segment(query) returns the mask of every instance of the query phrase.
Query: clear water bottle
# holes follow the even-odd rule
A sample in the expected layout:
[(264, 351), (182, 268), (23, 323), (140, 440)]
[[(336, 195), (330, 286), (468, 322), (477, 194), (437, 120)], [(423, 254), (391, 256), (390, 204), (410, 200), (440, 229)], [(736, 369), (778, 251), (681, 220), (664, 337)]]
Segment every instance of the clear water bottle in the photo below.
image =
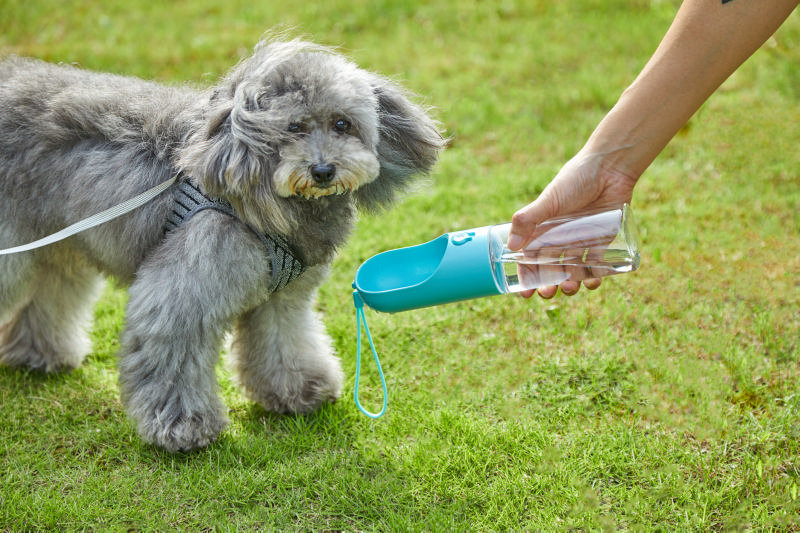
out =
[(640, 261), (637, 233), (631, 208), (627, 204), (551, 219), (539, 224), (523, 250), (512, 251), (507, 246), (510, 223), (459, 231), (445, 234), (425, 244), (388, 251), (374, 256), (362, 264), (358, 270), (353, 285), (355, 296), (377, 311), (396, 312), (481, 297), (533, 289), (560, 284), (568, 280), (578, 281), (635, 271)]

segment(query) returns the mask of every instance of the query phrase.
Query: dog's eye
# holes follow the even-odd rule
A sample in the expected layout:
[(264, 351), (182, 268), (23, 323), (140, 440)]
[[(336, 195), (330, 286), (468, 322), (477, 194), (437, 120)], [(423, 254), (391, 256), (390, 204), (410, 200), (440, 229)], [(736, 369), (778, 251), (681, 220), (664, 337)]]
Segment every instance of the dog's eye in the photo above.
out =
[(345, 119), (341, 119), (336, 120), (334, 124), (334, 130), (339, 133), (345, 134), (349, 132), (352, 126), (350, 122)]
[(287, 130), (290, 133), (297, 133), (301, 132), (302, 128), (301, 124), (296, 122), (293, 122), (288, 125)]

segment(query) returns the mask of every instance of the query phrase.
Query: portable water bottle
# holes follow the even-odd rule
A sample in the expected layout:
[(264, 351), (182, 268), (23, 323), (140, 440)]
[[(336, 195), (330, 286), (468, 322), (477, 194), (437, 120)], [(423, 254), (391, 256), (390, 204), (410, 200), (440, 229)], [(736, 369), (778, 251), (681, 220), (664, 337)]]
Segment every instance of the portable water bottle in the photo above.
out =
[(551, 219), (538, 225), (528, 244), (522, 250), (512, 251), (506, 246), (511, 223), (458, 231), (445, 234), (425, 244), (388, 251), (372, 257), (362, 264), (356, 274), (353, 286), (366, 304), (377, 311), (396, 312), (481, 297), (558, 285), (568, 280), (577, 281), (634, 271), (638, 268), (640, 260), (637, 235), (631, 208), (626, 204), (621, 207), (615, 207)]
[[(511, 251), (507, 245), (510, 223), (451, 232), (424, 244), (383, 252), (368, 259), (357, 270), (353, 284), (358, 328), (355, 396), (356, 404), (363, 413), (374, 418), (381, 416), (386, 410), (386, 387), (379, 361), (367, 326), (363, 308), (364, 304), (378, 311), (391, 313), (471, 299), (558, 285), (565, 282), (604, 277), (636, 270), (641, 262), (633, 212), (628, 204), (550, 219), (538, 225), (523, 249)], [(384, 392), (384, 404), (381, 413), (373, 414), (363, 409), (358, 398), (362, 320), (379, 371)]]

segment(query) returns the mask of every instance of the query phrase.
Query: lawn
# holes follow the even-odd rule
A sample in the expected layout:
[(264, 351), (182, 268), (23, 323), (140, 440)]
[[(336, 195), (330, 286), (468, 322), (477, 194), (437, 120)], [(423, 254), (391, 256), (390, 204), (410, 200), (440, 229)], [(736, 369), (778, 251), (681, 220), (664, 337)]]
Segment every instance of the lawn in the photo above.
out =
[[(537, 195), (584, 140), (649, 57), (674, 16), (677, 0), (396, 1), (260, 2), (194, 0), (190, 2), (0, 0), (0, 56), (16, 54), (174, 83), (212, 84), (274, 26), (338, 48), (362, 66), (398, 79), (431, 105), (452, 141), (431, 178), (386, 215), (363, 215), (317, 299), (347, 375), (344, 396), (335, 404), (307, 417), (273, 415), (246, 401), (223, 363), (217, 372), (232, 424), (216, 444), (191, 454), (170, 454), (140, 442), (119, 401), (115, 355), (124, 321), (125, 290), (110, 282), (95, 312), (94, 350), (79, 370), (54, 376), (0, 368), (0, 531), (72, 530), (123, 531), (179, 530), (515, 531), (661, 531), (800, 531), (800, 13), (795, 12), (781, 30), (713, 96), (647, 171), (633, 196), (643, 253), (640, 271), (607, 279), (597, 291), (547, 300), (501, 296), (394, 314), (366, 313), (388, 381), (389, 412), (377, 421), (363, 416), (353, 404), (356, 328), (350, 285), (358, 265), (379, 251), (426, 242), (445, 232), (503, 222)], [(360, 397), (368, 409), (379, 409), (382, 391), (372, 361), (365, 358)]]

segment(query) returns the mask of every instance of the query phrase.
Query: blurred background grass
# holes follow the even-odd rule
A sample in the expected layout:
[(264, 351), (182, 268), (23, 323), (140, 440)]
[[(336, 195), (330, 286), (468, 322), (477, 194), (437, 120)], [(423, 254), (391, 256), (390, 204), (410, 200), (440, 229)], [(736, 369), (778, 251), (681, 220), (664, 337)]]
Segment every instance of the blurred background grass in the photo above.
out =
[[(497, 297), (392, 315), (366, 311), (390, 385), (389, 415), (375, 423), (358, 415), (351, 398), (356, 333), (349, 285), (360, 262), (383, 250), (425, 242), (445, 232), (506, 221), (516, 209), (532, 200), (576, 150), (648, 59), (680, 4), (670, 0), (456, 1), (190, 2), (0, 0), (0, 56), (18, 54), (177, 84), (209, 85), (253, 48), (264, 32), (274, 27), (339, 48), (362, 67), (397, 78), (433, 107), (452, 143), (430, 180), (386, 216), (364, 216), (319, 296), (319, 305), (349, 377), (343, 399), (335, 406), (309, 418), (273, 417), (243, 400), (222, 367), (220, 377), (232, 421), (231, 429), (209, 451), (173, 457), (139, 444), (118, 402), (114, 358), (126, 295), (117, 287), (107, 290), (96, 311), (95, 351), (83, 367), (67, 376), (47, 377), (0, 369), (0, 525), (4, 529), (162, 529), (426, 529), (529, 530), (656, 529), (697, 530), (797, 528), (798, 446), (798, 339), (800, 335), (800, 25), (797, 14), (715, 94), (645, 174), (634, 195), (643, 255), (641, 271), (606, 280), (598, 291), (547, 301)], [(369, 365), (362, 381), (362, 402), (377, 406), (381, 396), (377, 378)]]

